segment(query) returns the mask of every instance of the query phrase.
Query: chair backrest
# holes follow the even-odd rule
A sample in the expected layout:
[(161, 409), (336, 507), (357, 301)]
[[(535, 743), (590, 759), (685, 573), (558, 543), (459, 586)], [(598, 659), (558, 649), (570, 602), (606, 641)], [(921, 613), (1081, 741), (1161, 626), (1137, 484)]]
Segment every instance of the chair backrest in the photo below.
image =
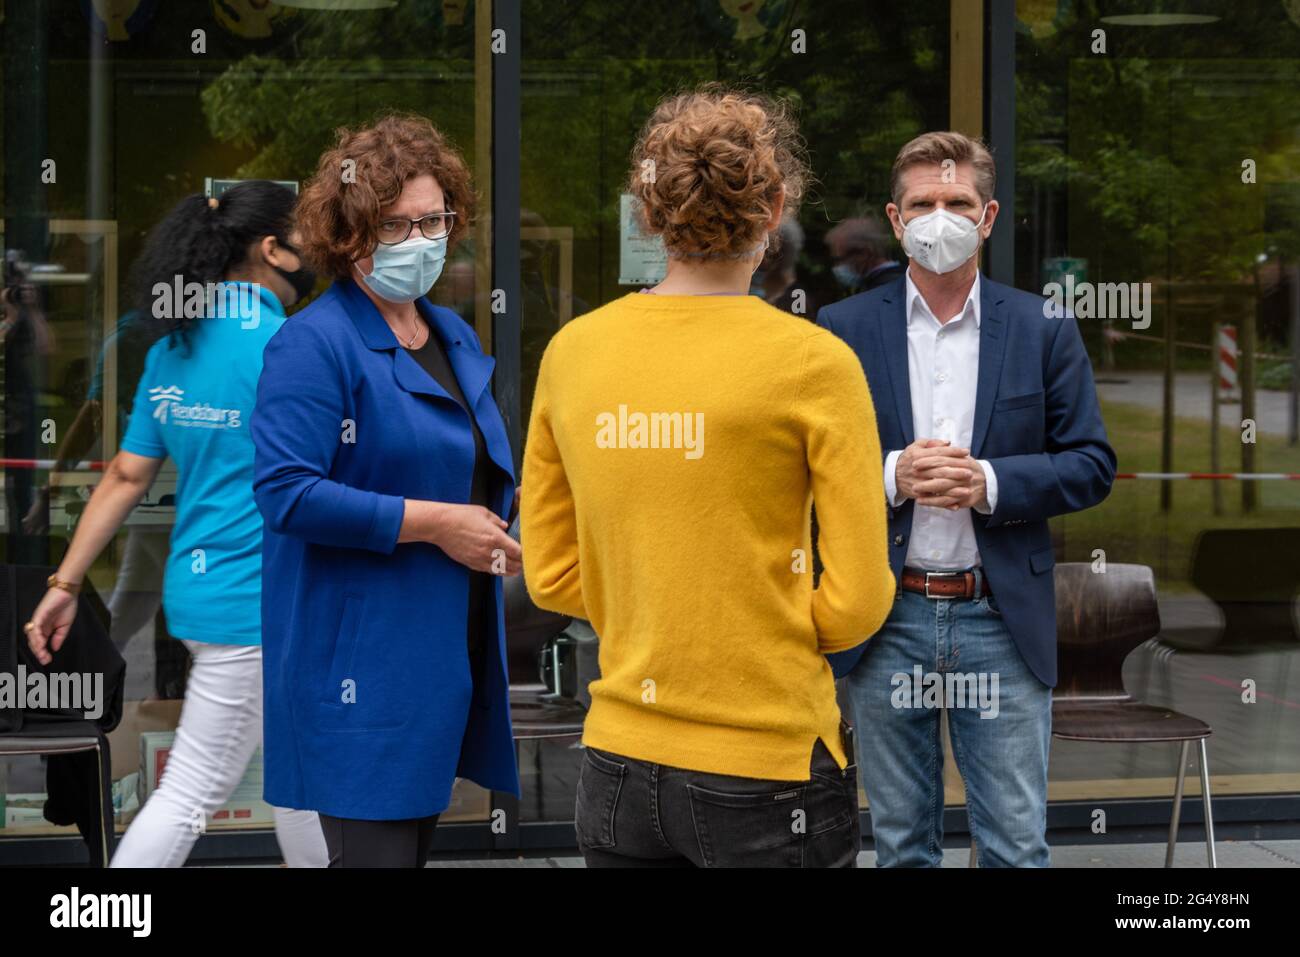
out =
[(1219, 606), (1224, 615), (1224, 628), (1218, 645), (1259, 645), (1300, 641), (1292, 614), (1295, 598), (1300, 588), (1300, 528), (1207, 529), (1199, 535), (1194, 548), (1191, 577), (1192, 583)]
[(1055, 568), (1055, 583), (1058, 644), (1058, 683), (1055, 698), (1126, 696), (1121, 676), (1124, 660), (1134, 648), (1159, 633), (1160, 623), (1152, 569), (1142, 565), (1107, 563), (1104, 571), (1094, 571), (1092, 563), (1058, 563)]
[(523, 576), (519, 575), (505, 578), (503, 587), (507, 656), (510, 683), (535, 684), (541, 680), (538, 669), (538, 652), (548, 641), (561, 633), (572, 622), (569, 617), (543, 610), (533, 603), (527, 591)]

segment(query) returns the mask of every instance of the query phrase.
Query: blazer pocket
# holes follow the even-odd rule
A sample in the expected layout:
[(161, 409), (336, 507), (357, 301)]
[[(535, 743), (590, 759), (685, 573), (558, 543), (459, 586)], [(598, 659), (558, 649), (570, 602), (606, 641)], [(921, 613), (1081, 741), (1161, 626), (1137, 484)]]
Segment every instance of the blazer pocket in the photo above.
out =
[(361, 634), (365, 619), (366, 600), (359, 595), (345, 594), (330, 670), (317, 714), (320, 730), (330, 732), (358, 732), (396, 729), (408, 725), (417, 707), (413, 693), (413, 679), (410, 669), (395, 668), (374, 647), (368, 647)]
[(993, 412), (1005, 412), (1035, 406), (1042, 406), (1044, 402), (1044, 394), (1043, 389), (1035, 392), (994, 400)]
[[(333, 706), (340, 706), (355, 698), (357, 689), (355, 684), (356, 678), (353, 660), (357, 642), (357, 633), (364, 599), (359, 595), (345, 594), (340, 620), (322, 699), (323, 703)], [(344, 688), (343, 683), (348, 680), (355, 682), (350, 688)]]
[(1034, 574), (1042, 574), (1053, 568), (1055, 563), (1054, 552), (1051, 546), (1029, 553), (1029, 563)]

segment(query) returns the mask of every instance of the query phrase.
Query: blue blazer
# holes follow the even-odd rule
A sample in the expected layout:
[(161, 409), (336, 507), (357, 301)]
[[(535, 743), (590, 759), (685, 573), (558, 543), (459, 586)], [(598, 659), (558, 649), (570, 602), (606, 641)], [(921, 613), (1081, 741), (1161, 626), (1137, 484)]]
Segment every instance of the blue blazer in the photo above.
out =
[[(1027, 665), (1040, 680), (1053, 688), (1057, 681), (1054, 556), (1048, 518), (1096, 506), (1109, 493), (1116, 470), (1116, 455), (1109, 445), (1096, 396), (1090, 363), (1074, 318), (1045, 318), (1042, 298), (981, 277), (979, 369), (970, 455), (989, 461), (998, 479), (998, 506), (989, 516), (970, 510), (982, 565), (1007, 627)], [(882, 454), (902, 449), (914, 441), (906, 331), (906, 279), (902, 275), (892, 283), (823, 308), (816, 321), (848, 342), (862, 362), (876, 411)], [(889, 553), (894, 576), (900, 581), (916, 502), (889, 509)], [(865, 645), (829, 657), (836, 675), (847, 674), (866, 649)]]
[[(406, 498), (467, 503), (476, 449), (465, 411), (399, 344), (370, 299), (351, 280), (337, 282), (315, 302), (286, 321), (267, 346), (250, 430), (256, 447), (254, 493), (264, 520), (262, 607), (265, 699), (264, 798), (275, 806), (315, 810), (339, 817), (378, 820), (420, 818), (446, 810), (457, 775), (494, 790), (519, 793), (509, 708), (501, 579), (495, 581), (495, 643), (488, 631), (485, 673), (476, 687), (470, 676), (467, 649), (468, 570), (431, 543), (397, 543)], [(504, 424), (488, 386), (495, 360), (483, 354), (473, 330), (454, 313), (420, 298), (416, 306), (442, 342), (467, 402), (471, 404), (494, 466), (493, 510), (507, 517), (514, 493), (513, 460)]]

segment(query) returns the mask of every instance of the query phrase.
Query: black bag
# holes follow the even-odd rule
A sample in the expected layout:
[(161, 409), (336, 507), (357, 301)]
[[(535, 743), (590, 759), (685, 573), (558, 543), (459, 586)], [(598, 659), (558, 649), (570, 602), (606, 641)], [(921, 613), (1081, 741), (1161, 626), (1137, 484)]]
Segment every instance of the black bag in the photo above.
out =
[(46, 820), (58, 825), (76, 825), (89, 848), (89, 864), (101, 867), (113, 855), (114, 843), (110, 744), (106, 736), (121, 721), (125, 684), (125, 661), (110, 639), (110, 615), (88, 582), (78, 596), (78, 613), (65, 641), (47, 666), (40, 665), (32, 654), (22, 629), (47, 590), (46, 581), (54, 569), (48, 567), (0, 565), (0, 673), (18, 677), (18, 667), (23, 665), (26, 674), (102, 674), (100, 715), (92, 719), (76, 709), (47, 707), (26, 712), (15, 703), (0, 709), (0, 732), (31, 738), (96, 736), (98, 750), (49, 754), (46, 760), (46, 802), (43, 810)]
[[(78, 612), (67, 638), (49, 665), (41, 665), (30, 651), (22, 625), (29, 620), (47, 589), (46, 580), (55, 569), (41, 566), (3, 565), (0, 571), (0, 675), (11, 675), (16, 684), (20, 664), (28, 675), (39, 672), (47, 676), (58, 674), (102, 674), (102, 714), (90, 720), (81, 712), (71, 709), (44, 708), (30, 717), (42, 723), (92, 720), (97, 729), (106, 734), (114, 729), (121, 720), (123, 708), (125, 661), (109, 637), (109, 613), (88, 582), (78, 596)], [(19, 695), (16, 701), (7, 703), (0, 699), (0, 733), (11, 733), (23, 730), (25, 720)]]

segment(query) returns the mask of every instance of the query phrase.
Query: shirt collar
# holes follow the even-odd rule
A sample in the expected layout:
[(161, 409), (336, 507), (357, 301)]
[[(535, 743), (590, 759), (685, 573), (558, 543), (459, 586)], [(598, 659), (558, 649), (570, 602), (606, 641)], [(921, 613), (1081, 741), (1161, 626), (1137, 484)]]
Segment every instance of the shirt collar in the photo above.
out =
[[(917, 312), (938, 322), (913, 281), (909, 267), (905, 272), (906, 292), (906, 315), (909, 325)], [(978, 270), (961, 313), (951, 321), (956, 321), (969, 313), (973, 314), (975, 326), (979, 328), (981, 318), (980, 303), (980, 290), (981, 278)]]
[(264, 285), (258, 284), (257, 289), (261, 300), (264, 304), (272, 309), (273, 313), (279, 316), (285, 316), (284, 306), (275, 294), (268, 288)]
[(268, 309), (275, 317), (284, 318), (286, 314), (283, 305), (275, 294), (265, 285), (239, 280), (223, 280), (205, 286), (204, 317), (218, 316), (243, 319), (254, 318), (261, 314), (259, 310)]

